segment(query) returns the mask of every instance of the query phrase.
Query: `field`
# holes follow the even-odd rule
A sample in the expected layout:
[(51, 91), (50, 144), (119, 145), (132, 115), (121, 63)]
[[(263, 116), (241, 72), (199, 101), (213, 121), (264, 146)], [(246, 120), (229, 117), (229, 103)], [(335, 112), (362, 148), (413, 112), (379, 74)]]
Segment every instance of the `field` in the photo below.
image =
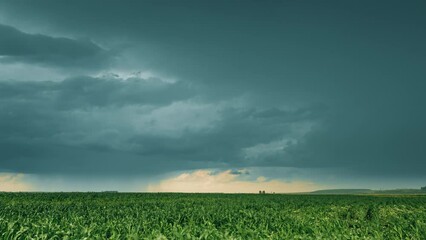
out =
[(255, 194), (192, 194), (150, 193), (0, 193), (0, 239), (426, 239), (426, 196), (307, 195)]

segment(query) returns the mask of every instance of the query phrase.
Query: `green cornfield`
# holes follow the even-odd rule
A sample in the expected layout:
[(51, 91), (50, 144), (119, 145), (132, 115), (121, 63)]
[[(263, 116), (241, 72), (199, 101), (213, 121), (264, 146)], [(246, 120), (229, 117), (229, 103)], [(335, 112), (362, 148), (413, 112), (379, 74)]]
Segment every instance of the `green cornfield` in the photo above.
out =
[(170, 193), (0, 193), (0, 239), (426, 239), (426, 196), (407, 195), (403, 196), (328, 195), (241, 194), (192, 194)]

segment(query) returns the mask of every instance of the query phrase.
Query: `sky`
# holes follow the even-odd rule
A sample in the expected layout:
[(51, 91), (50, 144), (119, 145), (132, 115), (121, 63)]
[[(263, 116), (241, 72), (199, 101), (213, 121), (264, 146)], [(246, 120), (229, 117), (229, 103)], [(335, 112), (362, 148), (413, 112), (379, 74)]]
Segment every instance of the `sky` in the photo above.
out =
[(102, 191), (106, 190), (168, 192), (302, 192), (328, 188), (418, 188), (426, 185), (426, 24), (426, 1), (250, 1), (163, 1), (92, 1), (19, 1), (0, 1), (0, 191)]

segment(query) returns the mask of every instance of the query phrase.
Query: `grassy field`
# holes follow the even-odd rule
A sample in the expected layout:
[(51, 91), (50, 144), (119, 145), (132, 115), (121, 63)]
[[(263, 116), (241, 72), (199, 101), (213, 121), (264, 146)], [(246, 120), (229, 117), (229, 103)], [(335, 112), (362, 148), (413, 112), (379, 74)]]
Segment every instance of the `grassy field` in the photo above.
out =
[(426, 196), (373, 196), (341, 195), (291, 195), (269, 194), (262, 195), (248, 194), (167, 194), (145, 193), (0, 193), (0, 239), (426, 239)]

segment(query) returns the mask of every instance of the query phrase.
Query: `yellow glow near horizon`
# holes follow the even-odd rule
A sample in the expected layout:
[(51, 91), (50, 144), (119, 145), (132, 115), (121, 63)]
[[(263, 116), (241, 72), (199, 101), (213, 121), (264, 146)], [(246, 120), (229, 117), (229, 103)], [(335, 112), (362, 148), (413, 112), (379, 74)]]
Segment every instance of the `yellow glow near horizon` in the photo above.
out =
[(20, 173), (0, 173), (0, 191), (14, 192), (25, 191), (29, 191), (33, 190), (31, 184), (27, 183), (23, 180), (25, 175)]
[(256, 193), (260, 190), (263, 190), (267, 192), (285, 193), (306, 192), (318, 189), (320, 186), (310, 182), (299, 181), (285, 182), (278, 180), (267, 180), (264, 176), (259, 176), (256, 181), (250, 181), (240, 180), (238, 175), (232, 174), (230, 169), (216, 174), (209, 170), (199, 170), (189, 173), (184, 173), (172, 178), (166, 179), (157, 184), (150, 185), (147, 191), (156, 192), (198, 192), (202, 193), (211, 192), (236, 193)]

